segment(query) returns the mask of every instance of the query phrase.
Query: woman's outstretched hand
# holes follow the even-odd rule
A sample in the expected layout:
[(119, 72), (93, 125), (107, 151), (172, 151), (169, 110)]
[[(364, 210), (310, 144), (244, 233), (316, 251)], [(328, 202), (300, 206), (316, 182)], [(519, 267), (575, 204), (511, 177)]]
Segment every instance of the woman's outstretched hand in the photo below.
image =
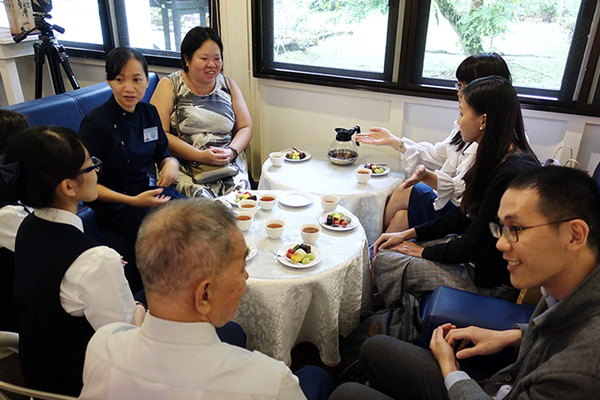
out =
[(384, 145), (388, 145), (396, 149), (401, 149), (404, 145), (403, 141), (385, 128), (377, 127), (373, 128), (370, 128), (368, 133), (360, 133), (356, 134), (356, 141), (362, 143), (370, 144), (379, 146)]
[(426, 178), (427, 172), (426, 168), (422, 165), (420, 165), (414, 170), (413, 174), (400, 185), (401, 188), (404, 189), (411, 187), (420, 182), (424, 179)]

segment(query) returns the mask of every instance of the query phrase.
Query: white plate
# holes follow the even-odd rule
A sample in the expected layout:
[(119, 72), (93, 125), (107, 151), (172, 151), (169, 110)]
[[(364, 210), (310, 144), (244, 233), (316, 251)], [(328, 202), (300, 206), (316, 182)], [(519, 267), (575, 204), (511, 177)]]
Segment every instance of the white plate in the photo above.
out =
[(257, 255), (258, 251), (257, 247), (253, 244), (248, 244), (250, 245), (247, 245), (249, 249), (248, 255), (246, 256), (245, 261), (247, 262), (249, 261)]
[(335, 231), (348, 231), (354, 229), (358, 224), (358, 218), (354, 215), (348, 212), (344, 213), (344, 215), (349, 217), (351, 220), (349, 224), (346, 227), (326, 225), (327, 216), (334, 212), (327, 212), (322, 214), (319, 218), (319, 224), (323, 227), (330, 230)]
[(302, 269), (305, 268), (310, 268), (314, 266), (320, 262), (322, 258), (321, 254), (319, 250), (315, 245), (311, 245), (311, 251), (315, 256), (315, 260), (314, 260), (307, 264), (295, 263), (285, 257), (287, 250), (294, 247), (297, 243), (292, 243), (287, 245), (280, 248), (277, 252), (277, 260), (281, 263), (289, 267)]
[(292, 207), (302, 207), (312, 204), (313, 198), (311, 194), (303, 192), (291, 191), (286, 193), (278, 198), (279, 203), (285, 206)]
[(218, 198), (214, 200), (217, 201), (224, 205), (228, 210), (231, 210), (232, 208), (232, 204), (227, 200), (223, 198)]
[[(239, 192), (237, 191), (233, 191), (226, 195), (225, 198), (230, 204), (237, 206), (239, 204), (235, 201), (236, 199), (236, 194)], [(246, 192), (250, 192), (251, 194), (256, 195), (257, 194), (253, 191), (244, 191), (244, 193)]]
[[(386, 166), (382, 166), (384, 170), (382, 173), (378, 174), (373, 173), (372, 172), (371, 177), (378, 177), (387, 175), (391, 170), (390, 167)], [(365, 163), (361, 165), (361, 167), (368, 168), (368, 164), (371, 164), (371, 163)], [(378, 165), (380, 164), (374, 163), (372, 163), (373, 164)]]
[[(284, 160), (290, 162), (303, 162), (308, 160), (312, 157), (310, 153), (305, 151), (299, 150), (305, 153), (306, 157), (303, 159), (298, 160), (288, 159), (284, 154)], [(285, 154), (295, 151), (294, 149), (288, 149), (281, 151)]]

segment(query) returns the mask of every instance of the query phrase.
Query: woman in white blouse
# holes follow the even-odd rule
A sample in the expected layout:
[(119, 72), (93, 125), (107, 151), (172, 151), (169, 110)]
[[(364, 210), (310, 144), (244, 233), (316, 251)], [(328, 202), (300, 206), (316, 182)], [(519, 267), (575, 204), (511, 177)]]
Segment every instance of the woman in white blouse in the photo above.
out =
[[(477, 143), (464, 143), (455, 120), (453, 129), (445, 140), (434, 144), (426, 142), (417, 143), (407, 138), (401, 138), (384, 128), (371, 128), (370, 132), (357, 134), (356, 138), (358, 142), (376, 145), (389, 145), (401, 153), (403, 167), (410, 177), (392, 193), (384, 211), (384, 232), (400, 232), (435, 219), (459, 205), (465, 188), (463, 177), (475, 159)], [(462, 87), (478, 78), (494, 75), (501, 76), (511, 81), (511, 76), (505, 61), (496, 53), (485, 53), (468, 57), (457, 67), (456, 76), (458, 81), (456, 87), (459, 92)]]

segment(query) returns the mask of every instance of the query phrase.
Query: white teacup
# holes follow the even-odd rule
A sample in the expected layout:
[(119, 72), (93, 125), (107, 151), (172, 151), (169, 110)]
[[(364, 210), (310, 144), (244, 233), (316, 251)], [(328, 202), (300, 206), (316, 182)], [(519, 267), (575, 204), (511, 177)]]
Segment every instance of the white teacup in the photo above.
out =
[(335, 195), (324, 195), (322, 196), (321, 197), (321, 205), (322, 207), (325, 212), (330, 212), (334, 210), (337, 206), (340, 200), (339, 196)]
[(254, 218), (254, 214), (250, 212), (242, 211), (241, 211), (236, 214), (236, 222), (239, 229), (244, 232), (249, 230), (252, 224)]
[(258, 202), (255, 200), (250, 200), (246, 199), (239, 202), (238, 204), (240, 211), (250, 212), (254, 215), (258, 209)]
[(312, 223), (308, 223), (301, 226), (301, 236), (304, 243), (311, 244), (315, 244), (318, 239), (321, 229), (321, 227), (317, 224)]
[(273, 166), (278, 167), (282, 166), (285, 157), (285, 153), (281, 152), (273, 152), (269, 154), (270, 159)]
[(270, 219), (265, 222), (265, 230), (268, 237), (272, 239), (278, 239), (282, 235), (284, 228), (286, 222), (281, 219)]
[(261, 209), (267, 211), (271, 210), (275, 205), (276, 203), (277, 196), (273, 194), (269, 193), (266, 193), (259, 196), (259, 204)]
[(360, 167), (362, 168), (357, 168), (355, 171), (356, 178), (359, 183), (363, 183), (363, 184), (368, 182), (372, 174), (372, 170), (367, 168), (364, 168)]

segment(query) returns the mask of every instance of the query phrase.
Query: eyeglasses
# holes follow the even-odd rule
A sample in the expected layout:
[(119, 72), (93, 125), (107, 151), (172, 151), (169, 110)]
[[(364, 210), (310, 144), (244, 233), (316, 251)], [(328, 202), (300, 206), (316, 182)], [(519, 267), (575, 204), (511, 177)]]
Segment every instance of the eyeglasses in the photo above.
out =
[(508, 241), (513, 243), (518, 242), (519, 238), (518, 233), (521, 231), (537, 227), (563, 223), (569, 221), (573, 220), (578, 218), (569, 218), (563, 220), (552, 222), (536, 225), (523, 227), (507, 226), (493, 222), (489, 222), (489, 226), (492, 236), (498, 240), (503, 234)]
[(465, 86), (463, 82), (457, 81), (454, 86), (457, 91), (459, 91)]
[(92, 164), (91, 166), (84, 168), (77, 172), (76, 176), (77, 175), (88, 173), (94, 170), (98, 173), (101, 172), (102, 166), (102, 161), (97, 158), (93, 156), (91, 158)]

